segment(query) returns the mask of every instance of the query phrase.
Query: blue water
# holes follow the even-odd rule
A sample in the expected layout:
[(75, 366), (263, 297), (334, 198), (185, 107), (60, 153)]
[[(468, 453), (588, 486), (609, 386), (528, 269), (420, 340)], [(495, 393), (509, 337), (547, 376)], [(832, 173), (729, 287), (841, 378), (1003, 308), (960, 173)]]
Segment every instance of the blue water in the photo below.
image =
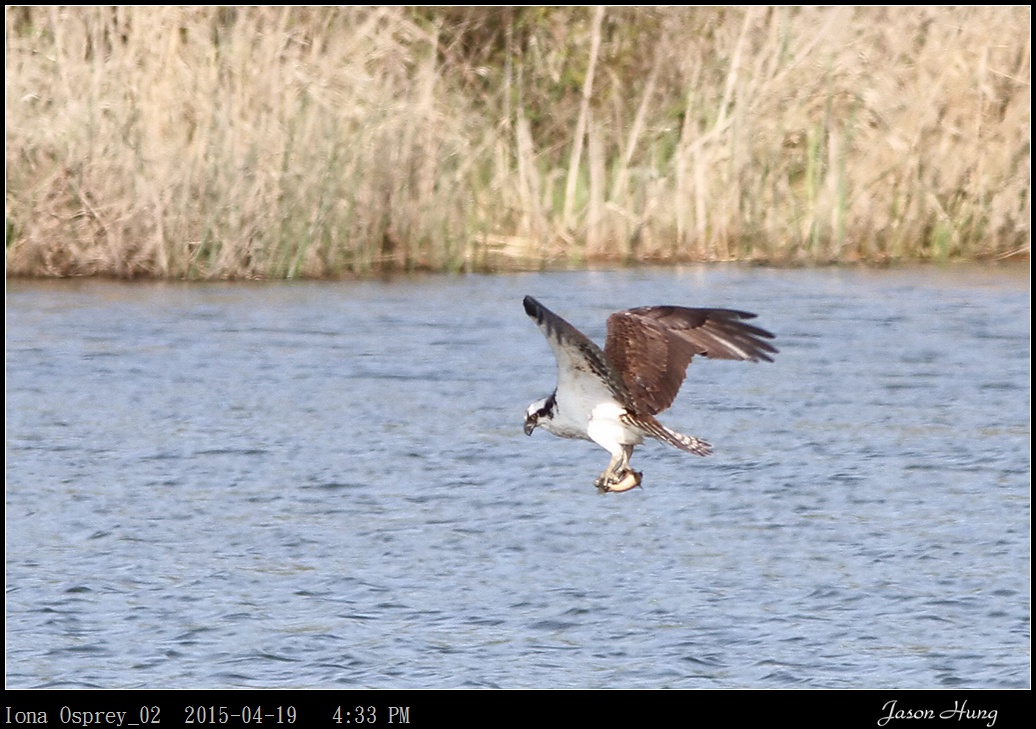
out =
[[(8, 283), (6, 351), (6, 678), (8, 688), (449, 687), (557, 688), (1030, 687), (1030, 290), (1027, 270), (970, 267), (897, 270), (779, 270), (727, 267), (401, 279), (393, 282), (226, 284)], [(632, 465), (644, 472), (643, 489), (600, 496), (591, 484), (609, 457), (592, 443), (521, 433), (524, 408), (554, 388), (554, 364), (545, 341), (521, 308), (528, 292), (601, 342), (606, 315), (623, 307), (662, 303), (749, 309), (778, 336), (774, 364), (697, 361), (665, 424), (713, 442), (715, 454), (702, 459), (652, 442), (637, 449)]]

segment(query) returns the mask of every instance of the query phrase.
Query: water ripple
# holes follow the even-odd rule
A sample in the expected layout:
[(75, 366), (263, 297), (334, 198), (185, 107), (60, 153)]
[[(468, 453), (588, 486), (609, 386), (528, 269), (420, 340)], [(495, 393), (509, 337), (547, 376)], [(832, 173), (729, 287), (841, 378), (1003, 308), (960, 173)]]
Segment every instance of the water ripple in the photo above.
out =
[[(392, 283), (171, 286), (104, 283), (9, 283), (7, 333), (7, 683), (11, 688), (412, 687), (441, 688), (1029, 687), (1029, 358), (1029, 278), (1003, 269), (866, 271), (706, 268), (413, 279)], [(781, 353), (772, 366), (695, 361), (687, 388), (664, 421), (714, 442), (715, 455), (701, 460), (651, 443), (638, 450), (635, 463), (646, 472), (643, 490), (599, 497), (591, 483), (608, 456), (591, 444), (520, 433), (524, 405), (552, 389), (556, 372), (546, 344), (519, 307), (525, 293), (536, 295), (601, 341), (606, 314), (617, 308), (660, 302), (744, 307), (777, 333)]]

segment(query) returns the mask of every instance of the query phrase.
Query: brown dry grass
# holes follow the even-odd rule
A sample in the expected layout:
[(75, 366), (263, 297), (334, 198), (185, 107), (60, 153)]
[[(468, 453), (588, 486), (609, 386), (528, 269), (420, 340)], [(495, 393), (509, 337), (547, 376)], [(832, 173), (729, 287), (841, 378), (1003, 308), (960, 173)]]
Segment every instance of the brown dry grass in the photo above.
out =
[(192, 278), (338, 276), (389, 270), (485, 270), (597, 261), (749, 260), (783, 263), (998, 257), (1030, 248), (1030, 8), (1026, 6), (951, 8), (521, 8), (8, 8), (6, 12), (6, 260), (8, 276), (102, 275)]

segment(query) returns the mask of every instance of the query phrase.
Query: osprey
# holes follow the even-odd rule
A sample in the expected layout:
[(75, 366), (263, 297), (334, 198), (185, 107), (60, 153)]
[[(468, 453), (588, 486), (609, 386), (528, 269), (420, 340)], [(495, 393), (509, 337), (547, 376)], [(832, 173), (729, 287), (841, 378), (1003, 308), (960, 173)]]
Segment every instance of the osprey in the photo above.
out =
[(591, 440), (612, 454), (609, 466), (594, 482), (600, 493), (625, 491), (640, 485), (643, 474), (628, 467), (633, 448), (649, 436), (684, 451), (703, 456), (711, 454), (711, 445), (696, 437), (684, 435), (667, 428), (654, 417), (672, 404), (684, 379), (688, 365), (695, 355), (720, 359), (773, 362), (771, 355), (779, 351), (765, 340), (774, 339), (772, 333), (743, 321), (757, 315), (738, 310), (663, 306), (641, 307), (615, 313), (608, 318), (605, 346), (603, 351), (580, 331), (528, 295), (523, 302), (526, 313), (536, 322), (552, 349), (558, 364), (558, 384), (552, 394), (529, 405), (525, 417), (524, 432), (530, 436), (538, 425), (558, 437)]

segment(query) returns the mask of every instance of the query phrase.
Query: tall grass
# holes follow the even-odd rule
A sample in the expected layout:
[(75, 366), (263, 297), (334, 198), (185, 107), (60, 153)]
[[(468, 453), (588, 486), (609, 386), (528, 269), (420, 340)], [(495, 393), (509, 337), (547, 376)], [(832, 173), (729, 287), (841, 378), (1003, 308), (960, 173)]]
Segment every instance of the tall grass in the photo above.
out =
[(1026, 6), (950, 8), (361, 8), (9, 7), (6, 11), (6, 261), (8, 275), (104, 275), (190, 278), (340, 276), (391, 270), (483, 270), (603, 261), (747, 260), (785, 263), (993, 257), (1028, 251), (1030, 231), (1030, 8)]

